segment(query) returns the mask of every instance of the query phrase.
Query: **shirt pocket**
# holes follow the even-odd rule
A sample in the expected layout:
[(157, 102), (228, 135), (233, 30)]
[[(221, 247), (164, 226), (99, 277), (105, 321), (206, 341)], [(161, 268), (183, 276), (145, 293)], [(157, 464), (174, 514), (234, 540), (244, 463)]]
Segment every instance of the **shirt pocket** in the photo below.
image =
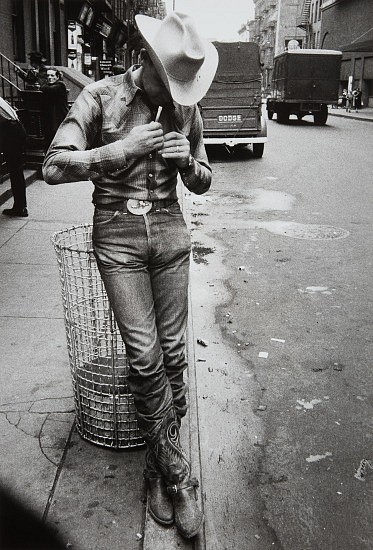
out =
[(102, 142), (105, 144), (111, 143), (125, 137), (124, 124), (128, 110), (124, 102), (120, 103), (116, 101), (109, 95), (101, 95), (102, 113)]

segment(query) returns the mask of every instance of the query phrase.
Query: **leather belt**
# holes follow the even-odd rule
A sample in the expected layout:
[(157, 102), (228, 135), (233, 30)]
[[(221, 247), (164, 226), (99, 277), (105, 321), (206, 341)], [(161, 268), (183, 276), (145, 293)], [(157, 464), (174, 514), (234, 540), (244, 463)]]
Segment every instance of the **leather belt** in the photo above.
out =
[(95, 204), (96, 208), (104, 210), (116, 211), (129, 212), (135, 215), (142, 215), (147, 213), (152, 210), (153, 211), (165, 208), (177, 202), (177, 199), (163, 199), (151, 201), (138, 199), (126, 199), (126, 200), (107, 203)]

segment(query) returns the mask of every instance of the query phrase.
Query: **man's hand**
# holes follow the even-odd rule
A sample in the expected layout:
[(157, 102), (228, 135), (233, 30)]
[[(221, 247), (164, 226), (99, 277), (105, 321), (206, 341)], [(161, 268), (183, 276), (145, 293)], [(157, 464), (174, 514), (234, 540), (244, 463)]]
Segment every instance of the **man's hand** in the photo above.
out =
[(172, 159), (176, 164), (179, 168), (184, 168), (188, 165), (189, 161), (190, 149), (190, 144), (187, 138), (182, 134), (174, 131), (169, 133), (164, 136), (164, 142), (163, 147), (159, 151), (163, 158), (168, 159)]
[(142, 156), (146, 155), (155, 150), (160, 150), (163, 146), (164, 141), (162, 125), (157, 122), (151, 122), (147, 124), (134, 127), (129, 133), (127, 137), (122, 140), (125, 153), (128, 159), (138, 158)]

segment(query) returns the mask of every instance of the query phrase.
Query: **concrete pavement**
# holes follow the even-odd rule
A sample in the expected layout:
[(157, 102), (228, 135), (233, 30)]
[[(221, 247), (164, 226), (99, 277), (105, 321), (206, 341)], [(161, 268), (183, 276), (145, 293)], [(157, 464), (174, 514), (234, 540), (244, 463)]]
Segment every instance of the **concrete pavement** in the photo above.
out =
[[(12, 219), (0, 214), (0, 265), (2, 288), (0, 295), (0, 324), (2, 333), (0, 419), (1, 444), (0, 449), (0, 483), (40, 517), (56, 528), (68, 548), (79, 550), (106, 550), (110, 548), (161, 550), (204, 548), (204, 532), (190, 543), (181, 539), (174, 528), (165, 529), (158, 526), (146, 512), (146, 495), (142, 479), (144, 448), (117, 451), (97, 446), (82, 439), (74, 429), (74, 402), (66, 343), (59, 276), (51, 235), (56, 231), (91, 221), (93, 209), (91, 202), (92, 184), (85, 182), (52, 187), (37, 179), (28, 190), (29, 218)], [(193, 326), (191, 321), (188, 332), (188, 355), (190, 359), (189, 386), (190, 411), (182, 432), (183, 445), (192, 462), (193, 475), (201, 479), (198, 416), (194, 365)], [(12, 206), (11, 198), (3, 207)]]

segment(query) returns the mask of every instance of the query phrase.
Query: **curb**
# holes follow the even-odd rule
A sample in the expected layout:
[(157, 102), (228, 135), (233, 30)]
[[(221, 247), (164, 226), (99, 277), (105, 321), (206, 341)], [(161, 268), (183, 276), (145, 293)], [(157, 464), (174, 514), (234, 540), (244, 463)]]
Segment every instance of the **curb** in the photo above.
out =
[(358, 120), (364, 121), (373, 122), (373, 117), (369, 117), (369, 118), (365, 116), (350, 114), (346, 114), (334, 113), (329, 110), (329, 116), (341, 117), (342, 118)]

